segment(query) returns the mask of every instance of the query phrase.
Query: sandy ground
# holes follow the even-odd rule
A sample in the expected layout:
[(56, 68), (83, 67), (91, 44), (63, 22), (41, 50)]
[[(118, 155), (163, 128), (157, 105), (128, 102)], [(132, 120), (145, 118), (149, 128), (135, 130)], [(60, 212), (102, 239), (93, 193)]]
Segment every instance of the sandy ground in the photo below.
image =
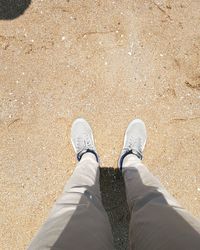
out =
[(65, 183), (72, 173), (76, 162), (73, 150), (70, 144), (70, 128), (74, 119), (79, 116), (85, 117), (93, 128), (97, 146), (103, 167), (117, 167), (117, 160), (122, 144), (124, 129), (133, 118), (140, 117), (145, 121), (148, 131), (148, 141), (145, 151), (145, 162), (153, 172), (179, 201), (186, 208), (194, 215), (200, 217), (200, 90), (200, 0), (187, 1), (183, 0), (172, 1), (168, 0), (119, 0), (109, 1), (103, 0), (73, 1), (54, 0), (50, 1), (34, 0), (23, 14), (12, 20), (0, 20), (0, 142), (0, 193), (1, 249), (25, 249), (33, 236), (44, 221), (52, 205), (61, 192)]

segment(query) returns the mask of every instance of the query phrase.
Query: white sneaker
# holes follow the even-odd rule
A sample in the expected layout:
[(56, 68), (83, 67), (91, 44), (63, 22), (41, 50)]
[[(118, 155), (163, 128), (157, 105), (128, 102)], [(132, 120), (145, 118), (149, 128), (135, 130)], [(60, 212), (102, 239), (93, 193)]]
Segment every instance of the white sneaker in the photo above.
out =
[(139, 119), (135, 119), (129, 124), (127, 129), (125, 133), (124, 142), (123, 148), (120, 156), (118, 164), (120, 169), (122, 169), (122, 166), (123, 160), (128, 154), (132, 154), (136, 155), (139, 159), (142, 159), (143, 158), (142, 153), (144, 149), (146, 143), (147, 135), (146, 129), (145, 125), (143, 121)]
[(86, 120), (82, 118), (78, 118), (73, 122), (71, 130), (71, 141), (74, 149), (77, 155), (78, 162), (79, 161), (80, 161), (82, 157), (82, 155), (88, 152), (93, 153), (95, 156), (98, 163), (98, 157), (94, 143), (93, 135), (92, 130), (90, 126)]

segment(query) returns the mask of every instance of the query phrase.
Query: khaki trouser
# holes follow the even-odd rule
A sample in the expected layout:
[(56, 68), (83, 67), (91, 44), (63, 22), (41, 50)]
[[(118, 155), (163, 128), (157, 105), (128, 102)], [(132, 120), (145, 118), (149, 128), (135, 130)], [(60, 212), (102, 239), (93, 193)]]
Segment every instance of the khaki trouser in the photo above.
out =
[[(165, 190), (159, 182), (147, 169), (135, 155), (129, 155), (124, 159), (123, 166), (123, 172), (126, 189), (127, 200), (131, 215), (129, 230), (129, 234), (130, 250), (200, 250), (200, 222), (192, 216), (178, 204), (176, 200)], [(47, 220), (29, 246), (29, 250), (44, 250), (48, 249), (57, 250), (112, 250), (114, 249), (111, 229), (107, 215), (102, 204), (99, 183), (99, 167), (93, 154), (88, 153), (83, 156), (81, 160), (77, 165), (72, 176), (66, 185), (63, 193), (54, 206)]]

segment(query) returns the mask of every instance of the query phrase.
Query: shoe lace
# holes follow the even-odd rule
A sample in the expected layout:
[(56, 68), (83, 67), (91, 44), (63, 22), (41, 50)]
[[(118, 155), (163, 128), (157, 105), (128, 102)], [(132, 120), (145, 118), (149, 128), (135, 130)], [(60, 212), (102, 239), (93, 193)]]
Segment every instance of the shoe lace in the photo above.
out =
[(140, 137), (137, 137), (131, 136), (129, 140), (128, 149), (129, 150), (135, 149), (137, 151), (142, 152), (142, 148), (141, 144), (142, 146), (142, 141)]
[(77, 137), (76, 142), (77, 148), (80, 150), (85, 149), (89, 149), (87, 148), (92, 149), (93, 147), (91, 141), (91, 140), (88, 134), (82, 134), (82, 137)]

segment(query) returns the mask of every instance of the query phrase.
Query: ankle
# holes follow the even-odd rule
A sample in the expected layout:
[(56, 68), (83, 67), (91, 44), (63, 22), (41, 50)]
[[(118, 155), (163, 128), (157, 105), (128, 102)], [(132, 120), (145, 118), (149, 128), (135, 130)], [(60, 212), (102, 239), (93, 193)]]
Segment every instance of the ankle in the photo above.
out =
[(122, 165), (122, 169), (123, 168), (130, 165), (130, 163), (137, 161), (141, 161), (138, 157), (137, 155), (132, 154), (128, 154), (128, 155), (124, 157)]
[(123, 166), (126, 165), (127, 161), (129, 162), (131, 161), (140, 160), (138, 161), (142, 160), (143, 157), (141, 156), (143, 155), (138, 152), (132, 150), (128, 150), (130, 151), (127, 151), (121, 156), (120, 161), (120, 170), (122, 170)]
[(77, 154), (77, 160), (80, 161), (83, 159), (89, 158), (94, 160), (98, 162), (99, 162), (99, 159), (97, 154), (94, 150), (88, 149), (83, 151), (82, 151)]
[(94, 154), (90, 152), (87, 152), (83, 154), (81, 158), (81, 160), (88, 159), (92, 159), (92, 160), (96, 161), (96, 157), (95, 154)]

